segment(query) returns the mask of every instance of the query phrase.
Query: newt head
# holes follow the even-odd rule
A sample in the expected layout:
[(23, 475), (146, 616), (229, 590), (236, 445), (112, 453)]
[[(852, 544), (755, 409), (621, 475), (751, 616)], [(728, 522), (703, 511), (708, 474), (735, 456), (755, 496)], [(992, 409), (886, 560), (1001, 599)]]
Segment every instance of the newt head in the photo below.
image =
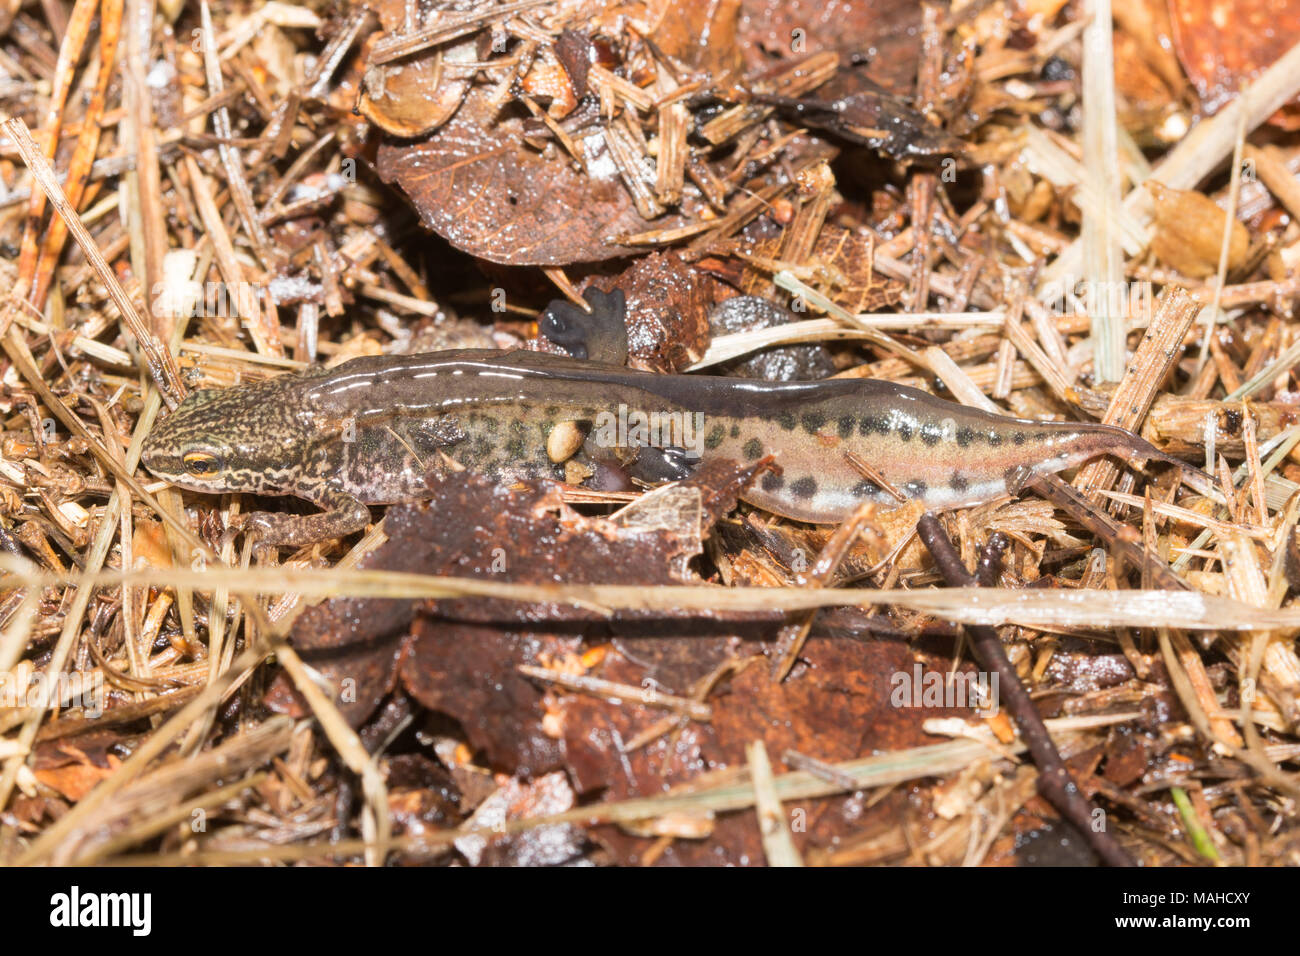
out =
[(314, 430), (303, 425), (294, 414), (292, 396), (281, 379), (272, 379), (236, 388), (199, 390), (190, 394), (171, 414), (155, 425), (144, 443), (141, 462), (156, 476), (182, 488), (199, 492), (245, 492), (276, 495), (292, 493)]

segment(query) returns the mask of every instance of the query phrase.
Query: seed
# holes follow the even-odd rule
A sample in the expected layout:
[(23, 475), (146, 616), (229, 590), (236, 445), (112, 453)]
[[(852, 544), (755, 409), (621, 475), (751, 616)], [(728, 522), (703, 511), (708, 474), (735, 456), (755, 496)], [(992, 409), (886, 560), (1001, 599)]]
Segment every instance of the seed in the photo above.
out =
[(556, 463), (565, 462), (575, 454), (582, 445), (585, 439), (585, 433), (576, 421), (565, 421), (558, 424), (550, 433), (547, 438), (546, 450), (549, 458)]

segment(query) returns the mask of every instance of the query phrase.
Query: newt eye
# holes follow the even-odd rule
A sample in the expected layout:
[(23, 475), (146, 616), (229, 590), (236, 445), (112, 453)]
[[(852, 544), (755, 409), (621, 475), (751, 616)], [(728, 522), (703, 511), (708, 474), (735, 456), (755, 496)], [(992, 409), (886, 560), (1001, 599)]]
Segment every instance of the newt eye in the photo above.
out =
[(217, 477), (221, 471), (221, 462), (219, 458), (207, 452), (188, 452), (183, 457), (183, 462), (186, 472), (191, 476), (202, 479), (211, 479)]

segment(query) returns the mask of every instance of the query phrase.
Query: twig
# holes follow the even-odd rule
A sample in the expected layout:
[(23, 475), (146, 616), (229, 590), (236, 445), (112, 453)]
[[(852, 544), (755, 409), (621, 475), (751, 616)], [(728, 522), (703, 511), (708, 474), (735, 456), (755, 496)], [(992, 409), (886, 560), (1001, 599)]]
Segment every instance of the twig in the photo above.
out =
[[(122, 0), (105, 0), (100, 7), (100, 66), (95, 86), (86, 110), (80, 138), (68, 167), (65, 186), (69, 201), (74, 208), (81, 204), (83, 196), (87, 194), (88, 179), (100, 141), (100, 122), (104, 109), (108, 83), (113, 73), (122, 15)], [(66, 240), (67, 228), (62, 219), (55, 219), (49, 226), (37, 266), (30, 298), (38, 310), (43, 307), (57, 261)]]
[[(868, 529), (877, 509), (875, 502), (864, 502), (847, 518), (838, 525), (822, 549), (808, 576), (803, 583), (809, 588), (822, 588), (830, 584), (837, 569), (860, 533)], [(784, 626), (777, 647), (771, 672), (773, 681), (783, 681), (794, 666), (810, 632), (818, 610), (814, 609), (803, 614), (800, 620)], [(872, 528), (874, 537), (880, 540), (882, 536)]]
[(523, 664), (518, 666), (520, 673), (538, 680), (550, 682), (567, 689), (584, 692), (613, 700), (627, 700), (672, 711), (700, 721), (709, 721), (712, 717), (712, 707), (694, 700), (626, 684), (585, 675), (571, 674), (557, 669)]
[[(47, 138), (43, 149), (38, 152), (49, 162), (57, 153), (67, 99), (97, 6), (97, 0), (77, 0), (69, 20), (69, 28), (62, 38), (47, 110), (42, 127)], [(34, 279), (38, 253), (38, 235), (47, 197), (47, 193), (33, 193), (30, 198), (19, 259), (19, 286), (25, 299), (28, 291), (28, 284)]]
[[(1103, 860), (1112, 866), (1135, 866), (1135, 862), (1107, 831), (1094, 829), (1093, 807), (1083, 797), (1065, 765), (1043, 721), (1006, 654), (996, 631), (991, 627), (975, 625), (967, 628), (973, 651), (981, 666), (998, 675), (1000, 692), (1040, 773), (1038, 784), (1039, 791), (1065, 818), (1075, 826)], [(973, 587), (983, 583), (967, 572), (957, 551), (937, 518), (927, 512), (918, 523), (918, 532), (945, 580), (952, 587)], [(991, 537), (981, 565), (981, 577), (991, 579), (1009, 540), (1000, 532)]]
[(12, 118), (0, 124), (0, 130), (13, 141), (36, 181), (56, 211), (66, 222), (68, 229), (120, 312), (128, 328), (140, 344), (145, 354), (148, 370), (165, 402), (171, 409), (179, 405), (185, 394), (185, 388), (173, 358), (156, 338), (99, 250), (93, 238), (69, 203), (51, 167), (32, 138), (22, 118)]
[[(1243, 114), (1246, 131), (1252, 131), (1300, 91), (1300, 43), (1297, 43), (1258, 77), (1250, 88), (1250, 97), (1238, 96), (1213, 117), (1197, 125), (1164, 159), (1152, 172), (1151, 178), (1171, 188), (1190, 189), (1232, 153), (1235, 142), (1235, 132)], [(1039, 291), (1046, 294), (1065, 277), (1078, 274), (1082, 264), (1082, 243), (1077, 239), (1042, 273)], [(1139, 185), (1129, 192), (1122, 204), (1123, 214), (1146, 226), (1152, 220), (1152, 199), (1148, 190)]]
[[(230, 196), (259, 261), (266, 267), (272, 264), (273, 257), (267, 233), (257, 213), (244, 171), (243, 161), (238, 148), (231, 143), (233, 131), (228, 108), (222, 105), (211, 113), (214, 134), (218, 137), (218, 150), (226, 175)], [(216, 47), (209, 5), (203, 0), (200, 5), (202, 49), (209, 94), (217, 97), (223, 90), (223, 79)]]
[(1084, 203), (1082, 231), (1084, 274), (1092, 290), (1089, 301), (1096, 378), (1106, 382), (1119, 381), (1124, 372), (1126, 317), (1111, 310), (1112, 292), (1122, 280), (1122, 258), (1117, 211), (1120, 201), (1120, 183), (1111, 0), (1086, 0), (1084, 6), (1090, 19), (1083, 32), (1083, 87), (1081, 99), (1083, 112), (1084, 170), (1095, 202)]
[(771, 765), (765, 746), (761, 740), (755, 740), (746, 746), (749, 770), (755, 794), (755, 809), (759, 824), (760, 834), (769, 866), (799, 867), (803, 864), (794, 843), (777, 794)]
[[(155, 128), (153, 93), (148, 81), (148, 62), (153, 34), (140, 29), (139, 25), (148, 21), (153, 5), (149, 0), (127, 0), (126, 23), (133, 25), (127, 29), (126, 59), (122, 73), (122, 101), (127, 114), (122, 123), (123, 144), (136, 160), (133, 170), (122, 178), (121, 194), (135, 214), (129, 217), (128, 228), (134, 267), (143, 280), (148, 301), (163, 277), (163, 263), (168, 248), (166, 208), (162, 198), (162, 177), (160, 163), (163, 139)], [(165, 342), (171, 338), (173, 316), (150, 314), (151, 327)]]
[(1023, 487), (1037, 492), (1070, 515), (1088, 530), (1103, 540), (1111, 551), (1132, 567), (1149, 572), (1156, 586), (1181, 590), (1191, 590), (1190, 586), (1156, 555), (1150, 554), (1133, 540), (1132, 529), (1120, 524), (1055, 475), (1033, 475)]

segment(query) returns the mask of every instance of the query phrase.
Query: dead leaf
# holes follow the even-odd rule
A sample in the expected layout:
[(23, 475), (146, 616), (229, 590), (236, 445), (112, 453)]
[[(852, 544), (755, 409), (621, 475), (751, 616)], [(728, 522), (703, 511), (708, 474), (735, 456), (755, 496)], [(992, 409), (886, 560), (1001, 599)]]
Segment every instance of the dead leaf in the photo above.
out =
[[(1162, 263), (1189, 277), (1203, 278), (1216, 274), (1227, 216), (1224, 210), (1202, 193), (1171, 188), (1150, 179), (1146, 184), (1154, 199), (1154, 229), (1151, 247)], [(1249, 247), (1249, 234), (1241, 223), (1232, 219), (1228, 266), (1231, 270), (1245, 261)]]
[[(34, 769), (34, 775), (41, 784), (54, 790), (73, 803), (78, 802), (103, 780), (112, 775), (122, 761), (110, 753), (107, 757), (107, 766), (100, 766), (84, 758), (59, 766)], [(72, 750), (69, 744), (64, 746), (65, 752)]]
[(577, 169), (568, 152), (552, 143), (540, 151), (524, 143), (524, 119), (517, 115), (500, 118), (487, 87), (473, 89), (456, 115), (432, 136), (414, 143), (382, 142), (375, 165), (381, 178), (400, 187), (408, 196), (424, 224), (463, 251), (491, 261), (511, 265), (562, 266), (623, 256), (639, 250), (609, 242), (610, 237), (678, 226), (699, 211), (692, 200), (685, 201), (686, 216), (668, 215), (650, 223), (639, 214), (610, 153), (603, 126), (593, 124), (574, 136), (586, 169)]
[[(1269, 0), (1169, 0), (1176, 51), (1196, 90), (1207, 113), (1214, 113), (1231, 101), (1235, 94), (1300, 41), (1300, 8), (1296, 4)], [(1285, 111), (1294, 114), (1294, 106)]]

